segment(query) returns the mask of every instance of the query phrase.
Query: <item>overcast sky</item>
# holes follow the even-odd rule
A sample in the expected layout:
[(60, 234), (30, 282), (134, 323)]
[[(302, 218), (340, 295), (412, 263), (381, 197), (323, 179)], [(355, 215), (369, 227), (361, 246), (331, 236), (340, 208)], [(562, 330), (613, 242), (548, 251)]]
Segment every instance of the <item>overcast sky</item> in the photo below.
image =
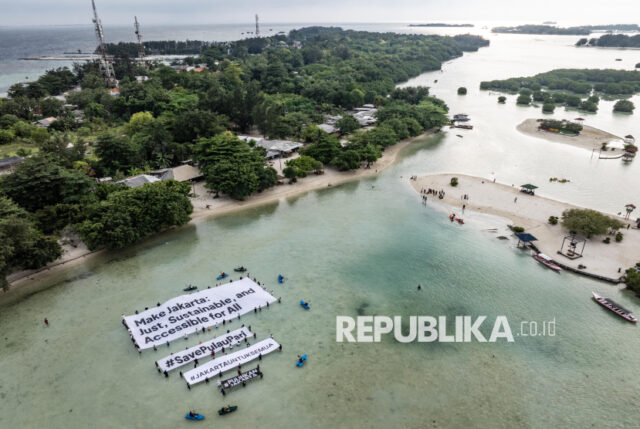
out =
[[(602, 23), (640, 23), (640, 2), (635, 0), (416, 0), (217, 0), (96, 0), (98, 11), (104, 25), (129, 25), (132, 15), (137, 15), (146, 24), (201, 24), (240, 23), (251, 21), (256, 12), (264, 23), (361, 22), (432, 22), (442, 20), (459, 22), (474, 20), (504, 21), (513, 20), (535, 23), (547, 20), (563, 22), (569, 21)], [(91, 0), (0, 0), (0, 26), (28, 25), (90, 24), (91, 12)]]

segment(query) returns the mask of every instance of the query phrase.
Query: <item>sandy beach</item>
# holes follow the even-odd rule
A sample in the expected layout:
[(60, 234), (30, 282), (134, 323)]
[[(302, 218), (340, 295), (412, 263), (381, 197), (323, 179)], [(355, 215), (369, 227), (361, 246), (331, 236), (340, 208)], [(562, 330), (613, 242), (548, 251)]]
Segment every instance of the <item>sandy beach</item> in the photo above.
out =
[[(395, 162), (399, 153), (412, 142), (427, 135), (427, 134), (400, 142), (386, 149), (381, 158), (368, 169), (361, 169), (342, 172), (330, 167), (325, 167), (323, 175), (312, 174), (290, 185), (288, 179), (282, 179), (283, 184), (271, 188), (261, 193), (256, 194), (242, 201), (234, 200), (226, 196), (214, 198), (214, 194), (209, 192), (205, 186), (205, 182), (200, 182), (195, 185), (195, 197), (191, 199), (194, 209), (192, 216), (193, 220), (226, 214), (234, 211), (257, 206), (318, 189), (334, 186), (351, 181), (376, 175), (387, 168)], [(279, 170), (279, 161), (275, 160), (273, 167)]]
[[(205, 188), (205, 182), (196, 183), (194, 187), (195, 197), (191, 198), (194, 210), (191, 216), (191, 223), (249, 208), (258, 206), (319, 189), (338, 185), (355, 180), (373, 176), (383, 171), (396, 161), (399, 153), (411, 143), (433, 133), (430, 131), (422, 135), (402, 141), (386, 149), (381, 158), (368, 169), (361, 169), (344, 172), (331, 168), (325, 168), (325, 175), (311, 175), (299, 180), (293, 184), (288, 184), (288, 180), (284, 180), (282, 185), (276, 186), (241, 201), (234, 200), (226, 196), (216, 197)], [(75, 247), (67, 244), (63, 245), (63, 257), (40, 269), (15, 272), (7, 276), (10, 286), (10, 290), (34, 280), (42, 278), (57, 272), (86, 262), (90, 259), (102, 254), (106, 250), (91, 251), (80, 241)], [(273, 167), (279, 170), (279, 161), (275, 160)], [(6, 293), (0, 290), (0, 296)]]
[[(571, 260), (561, 255), (557, 254), (568, 231), (560, 225), (549, 225), (548, 220), (549, 216), (561, 217), (563, 211), (572, 208), (583, 208), (566, 203), (538, 196), (532, 196), (519, 192), (519, 188), (494, 182), (490, 179), (456, 174), (439, 174), (420, 177), (410, 183), (418, 194), (422, 188), (430, 188), (445, 191), (445, 199), (439, 200), (437, 196), (429, 195), (427, 204), (445, 203), (458, 216), (466, 220), (470, 220), (479, 213), (487, 214), (509, 219), (513, 225), (521, 226), (539, 240), (534, 243), (541, 251), (563, 264), (577, 269), (579, 264), (588, 267), (583, 271), (615, 279), (619, 278), (626, 270), (640, 260), (640, 230), (633, 228), (620, 230), (624, 233), (624, 240), (618, 244), (611, 238), (611, 244), (602, 243), (603, 236), (588, 239), (582, 258)], [(451, 177), (458, 177), (459, 183), (457, 187), (450, 186)], [(470, 198), (466, 201), (461, 198), (466, 194)], [(464, 215), (461, 208), (464, 203), (466, 207)], [(624, 221), (634, 227), (633, 222)], [(512, 236), (513, 243), (518, 241)], [(496, 219), (496, 228), (500, 220)]]
[[(607, 132), (587, 125), (583, 125), (583, 129), (579, 136), (571, 136), (540, 130), (538, 130), (539, 122), (535, 119), (528, 119), (517, 126), (517, 130), (524, 134), (534, 137), (544, 139), (548, 141), (562, 143), (584, 148), (589, 150), (600, 149), (603, 143), (607, 143), (617, 140), (622, 140), (622, 138)], [(608, 151), (613, 155), (615, 152), (622, 153), (622, 150)]]

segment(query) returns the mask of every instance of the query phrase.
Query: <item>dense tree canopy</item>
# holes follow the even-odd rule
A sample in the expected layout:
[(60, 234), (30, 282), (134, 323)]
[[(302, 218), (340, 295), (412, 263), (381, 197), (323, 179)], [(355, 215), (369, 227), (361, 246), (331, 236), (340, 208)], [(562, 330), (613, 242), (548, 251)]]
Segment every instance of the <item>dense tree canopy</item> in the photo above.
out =
[(45, 236), (37, 229), (29, 214), (9, 199), (0, 195), (0, 287), (6, 290), (8, 286), (6, 275), (15, 269), (23, 268), (30, 269), (39, 268), (61, 256), (61, 249), (56, 240)]
[(189, 185), (170, 180), (149, 184), (136, 188), (118, 187), (107, 194), (105, 199), (88, 206), (85, 219), (78, 227), (81, 236), (90, 249), (95, 249), (100, 247), (115, 248), (125, 247), (155, 232), (161, 231), (173, 226), (182, 225), (189, 221), (189, 216), (193, 209), (188, 196), (190, 189)]
[(593, 91), (599, 92), (610, 95), (631, 95), (640, 92), (640, 74), (634, 71), (606, 69), (559, 69), (529, 77), (521, 77), (502, 80), (486, 81), (481, 82), (480, 88), (484, 90), (495, 90), (509, 92), (517, 92), (524, 88), (534, 91), (538, 91), (543, 88), (550, 90), (565, 90), (581, 95), (588, 95)]
[[(95, 178), (109, 176), (118, 181), (126, 176), (179, 165), (188, 160), (197, 161), (210, 189), (239, 200), (275, 185), (277, 172), (266, 164), (265, 150), (238, 139), (234, 134), (259, 131), (267, 137), (298, 140), (307, 143), (299, 159), (288, 162), (286, 175), (300, 177), (329, 165), (341, 170), (354, 169), (377, 161), (384, 149), (402, 139), (447, 123), (447, 106), (424, 88), (396, 88), (397, 84), (426, 71), (439, 69), (443, 62), (488, 45), (488, 41), (473, 35), (446, 36), (364, 32), (312, 26), (282, 35), (222, 43), (191, 41), (144, 42), (147, 54), (193, 54), (174, 68), (151, 62), (144, 67), (131, 59), (137, 55), (136, 44), (109, 45), (119, 88), (114, 92), (113, 83), (102, 78), (98, 62), (88, 62), (47, 72), (34, 82), (14, 85), (8, 91), (9, 98), (0, 100), (0, 143), (20, 146), (18, 153), (26, 158), (13, 173), (0, 178), (0, 192), (28, 213), (21, 228), (47, 242), (41, 246), (46, 255), (32, 258), (36, 261), (50, 261), (56, 239), (43, 237), (42, 231), (53, 235), (74, 227), (91, 248), (125, 246), (159, 230), (186, 222), (191, 211), (187, 186), (169, 182), (129, 189), (118, 185), (96, 184)], [(363, 130), (351, 110), (369, 102), (378, 108), (376, 125)], [(342, 142), (318, 128), (328, 114), (343, 116), (336, 126), (350, 137)], [(3, 255), (1, 270), (18, 268), (11, 255), (24, 254), (14, 249)], [(49, 116), (57, 118), (45, 129), (31, 123)], [(181, 69), (204, 65), (189, 71)], [(64, 102), (54, 96), (65, 96)]]
[(623, 223), (619, 221), (594, 210), (586, 209), (571, 209), (564, 212), (562, 216), (562, 225), (570, 231), (583, 235), (589, 238), (595, 235), (601, 235), (606, 233), (610, 229), (618, 229), (622, 227)]
[(39, 155), (27, 159), (16, 167), (15, 171), (11, 174), (4, 176), (0, 179), (0, 192), (7, 196), (27, 210), (34, 211), (49, 205), (78, 202), (92, 189), (94, 181), (85, 175), (77, 171), (63, 167), (53, 157), (46, 155)]

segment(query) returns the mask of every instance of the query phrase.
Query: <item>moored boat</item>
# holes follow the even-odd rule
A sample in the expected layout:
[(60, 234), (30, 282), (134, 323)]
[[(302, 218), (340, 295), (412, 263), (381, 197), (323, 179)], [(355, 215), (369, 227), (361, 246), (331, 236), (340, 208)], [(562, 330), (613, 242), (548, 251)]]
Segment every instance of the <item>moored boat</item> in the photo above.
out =
[(628, 310), (611, 300), (607, 298), (600, 296), (594, 292), (592, 292), (593, 297), (596, 302), (613, 312), (624, 319), (628, 321), (633, 323), (637, 323), (637, 319)]
[(535, 253), (531, 255), (536, 260), (544, 265), (548, 268), (558, 272), (562, 271), (561, 267), (554, 263), (553, 259), (546, 255), (542, 253)]
[(470, 119), (467, 114), (457, 114), (453, 116), (453, 121), (463, 122), (470, 121)]

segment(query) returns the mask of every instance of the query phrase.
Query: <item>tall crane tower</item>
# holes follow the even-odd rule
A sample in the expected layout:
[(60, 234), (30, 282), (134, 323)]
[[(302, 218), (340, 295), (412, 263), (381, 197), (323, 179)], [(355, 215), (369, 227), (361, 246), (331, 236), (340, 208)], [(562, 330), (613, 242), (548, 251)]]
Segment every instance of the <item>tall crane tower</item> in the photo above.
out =
[(103, 28), (100, 20), (98, 16), (94, 0), (92, 0), (93, 16), (93, 22), (95, 26), (95, 31), (98, 44), (98, 52), (100, 56), (100, 68), (102, 73), (106, 80), (111, 81), (109, 82), (115, 81), (115, 74), (113, 66), (107, 57), (106, 50), (104, 43), (104, 37)]
[(138, 57), (140, 61), (144, 61), (145, 52), (143, 43), (142, 42), (142, 35), (140, 31), (140, 28), (139, 23), (137, 19), (137, 16), (134, 16), (134, 18), (135, 24), (134, 22), (135, 33), (137, 40)]
[(256, 27), (255, 32), (255, 36), (258, 37), (260, 36), (259, 22), (259, 18), (257, 13), (255, 16), (255, 25)]

